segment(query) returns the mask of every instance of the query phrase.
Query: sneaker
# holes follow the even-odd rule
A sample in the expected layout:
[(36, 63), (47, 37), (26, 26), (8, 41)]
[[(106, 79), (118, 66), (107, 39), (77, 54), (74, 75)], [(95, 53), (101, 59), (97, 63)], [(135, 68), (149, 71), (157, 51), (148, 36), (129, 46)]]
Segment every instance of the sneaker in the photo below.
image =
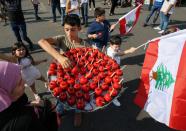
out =
[(118, 107), (122, 105), (121, 104), (118, 100), (119, 99), (114, 99), (112, 102), (114, 105)]
[(37, 20), (41, 20), (41, 17), (38, 16), (36, 19)]
[(156, 30), (160, 30), (162, 29), (158, 26), (153, 28)]
[(89, 8), (90, 11), (93, 9)]
[(164, 30), (162, 30), (157, 33), (161, 34), (164, 33)]
[(149, 26), (145, 23), (144, 22), (143, 27)]

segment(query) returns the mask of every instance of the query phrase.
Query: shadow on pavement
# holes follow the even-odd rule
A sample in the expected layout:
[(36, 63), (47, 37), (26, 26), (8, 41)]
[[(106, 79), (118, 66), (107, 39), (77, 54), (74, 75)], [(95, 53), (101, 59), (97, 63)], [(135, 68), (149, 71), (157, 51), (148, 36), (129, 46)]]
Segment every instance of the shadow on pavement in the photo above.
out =
[(136, 65), (142, 66), (143, 62), (144, 62), (145, 54), (141, 54), (141, 55), (134, 56), (125, 58), (121, 60), (121, 65), (135, 65), (138, 64)]

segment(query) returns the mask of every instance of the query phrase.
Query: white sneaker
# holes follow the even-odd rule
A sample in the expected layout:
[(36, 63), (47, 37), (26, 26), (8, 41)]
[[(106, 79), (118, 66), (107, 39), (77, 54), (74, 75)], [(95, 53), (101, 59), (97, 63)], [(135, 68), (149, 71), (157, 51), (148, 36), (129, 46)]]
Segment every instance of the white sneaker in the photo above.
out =
[(119, 99), (115, 99), (112, 101), (114, 105), (119, 107), (120, 105), (121, 107), (121, 103), (117, 100)]
[(163, 30), (162, 30), (157, 33), (161, 34), (165, 31)]
[(93, 9), (89, 8), (90, 11)]
[(156, 30), (160, 30), (162, 29), (158, 26), (153, 28)]

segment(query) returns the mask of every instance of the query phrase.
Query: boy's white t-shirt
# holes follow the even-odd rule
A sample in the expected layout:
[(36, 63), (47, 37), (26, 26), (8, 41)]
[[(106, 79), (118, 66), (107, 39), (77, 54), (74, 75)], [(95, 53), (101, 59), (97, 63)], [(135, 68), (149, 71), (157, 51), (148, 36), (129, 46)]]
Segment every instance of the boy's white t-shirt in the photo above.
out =
[(117, 51), (116, 53), (110, 46), (108, 49), (107, 47), (107, 55), (111, 57), (112, 59), (116, 60), (116, 61), (120, 66), (120, 60), (121, 62), (120, 58), (121, 57), (116, 55)]
[[(164, 2), (162, 6), (160, 11), (162, 12), (166, 12), (168, 9), (168, 7), (170, 4), (175, 5), (177, 1), (178, 0), (168, 0), (170, 1), (164, 0)], [(174, 6), (169, 10), (168, 14), (173, 14), (175, 6), (174, 8)]]

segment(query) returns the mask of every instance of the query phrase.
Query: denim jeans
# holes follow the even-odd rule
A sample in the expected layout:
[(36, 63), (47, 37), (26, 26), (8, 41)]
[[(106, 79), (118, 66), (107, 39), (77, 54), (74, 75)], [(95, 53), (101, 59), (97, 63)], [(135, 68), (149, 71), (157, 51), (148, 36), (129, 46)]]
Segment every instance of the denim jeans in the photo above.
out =
[[(71, 109), (68, 105), (64, 105), (60, 100), (57, 100), (56, 112), (60, 114), (63, 114), (64, 112), (64, 110), (71, 110)], [(74, 109), (76, 113), (80, 113), (81, 111), (82, 110)]]
[(81, 9), (82, 15), (83, 23), (88, 24), (88, 3), (84, 3), (81, 5)]
[(56, 22), (56, 7), (58, 11), (61, 16), (61, 11), (60, 4), (52, 3), (51, 5), (53, 18), (53, 22)]
[(165, 15), (163, 12), (160, 12), (160, 26), (161, 30), (164, 30), (164, 32), (167, 28), (169, 22), (170, 14)]
[(65, 9), (66, 11), (66, 7), (61, 7), (61, 25), (65, 24), (64, 23), (64, 19), (66, 14)]
[(22, 22), (10, 22), (10, 25), (15, 35), (18, 42), (22, 42), (21, 35), (23, 39), (24, 40), (31, 46), (34, 44), (32, 42), (27, 35), (26, 24), (23, 20)]
[[(153, 6), (150, 13), (147, 17), (145, 23), (147, 24), (152, 16), (155, 12), (160, 10), (160, 7), (157, 7)], [(159, 12), (158, 15), (156, 17), (158, 17), (159, 16)], [(152, 22), (155, 23), (155, 21)], [(157, 19), (158, 18), (156, 18), (156, 19)]]

